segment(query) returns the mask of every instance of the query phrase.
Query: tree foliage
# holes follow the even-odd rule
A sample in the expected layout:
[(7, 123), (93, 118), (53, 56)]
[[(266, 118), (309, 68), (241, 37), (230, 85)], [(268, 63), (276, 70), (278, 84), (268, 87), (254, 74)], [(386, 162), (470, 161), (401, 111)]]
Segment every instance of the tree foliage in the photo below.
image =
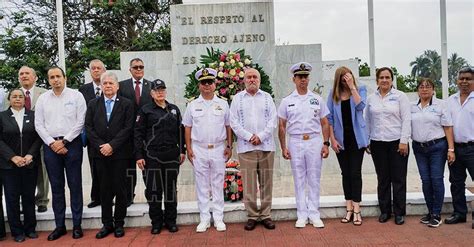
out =
[[(170, 50), (171, 44), (169, 6), (183, 1), (72, 1), (63, 1), (64, 31), (64, 36), (68, 82), (69, 87), (77, 87), (83, 83), (83, 73), (87, 68), (89, 61), (93, 59), (101, 59), (106, 65), (108, 69), (119, 69), (120, 62), (119, 57), (121, 51), (157, 50)], [(0, 47), (4, 52), (4, 57), (0, 59), (0, 84), (4, 87), (9, 88), (18, 87), (17, 70), (25, 64), (37, 70), (40, 85), (46, 85), (47, 83), (45, 75), (47, 68), (58, 63), (58, 55), (57, 30), (55, 1), (39, 0), (41, 1), (18, 1), (12, 2), (13, 7), (2, 11), (7, 20), (0, 30)]]

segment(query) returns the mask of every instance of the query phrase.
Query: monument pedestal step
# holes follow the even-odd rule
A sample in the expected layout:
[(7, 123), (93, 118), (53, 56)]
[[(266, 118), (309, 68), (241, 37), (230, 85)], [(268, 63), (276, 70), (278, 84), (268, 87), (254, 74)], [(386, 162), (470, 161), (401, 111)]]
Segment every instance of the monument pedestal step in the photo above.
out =
[[(336, 196), (321, 196), (320, 208), (321, 218), (342, 218), (346, 213), (344, 195), (338, 195)], [(282, 220), (296, 220), (296, 205), (294, 197), (286, 197), (284, 198), (274, 198), (272, 206), (272, 219), (277, 221)], [(146, 227), (151, 225), (148, 213), (148, 204), (144, 203), (137, 203), (128, 208), (127, 217), (125, 221), (125, 227)], [(195, 224), (199, 224), (199, 212), (196, 201), (190, 202), (179, 202), (177, 223), (178, 225)], [(224, 221), (229, 223), (234, 222), (246, 222), (247, 216), (244, 206), (242, 202), (225, 202), (225, 208)], [(407, 193), (407, 215), (422, 215), (427, 213), (426, 206), (422, 192)], [(82, 227), (85, 229), (98, 229), (102, 227), (100, 206), (90, 209), (84, 206), (83, 219)], [(376, 194), (364, 194), (362, 200), (362, 213), (363, 217), (375, 217), (379, 215), (378, 203)], [(55, 229), (54, 215), (51, 207), (44, 213), (37, 213), (37, 231), (49, 231)], [(445, 198), (443, 208), (443, 213), (452, 213), (451, 195)], [(67, 207), (66, 214), (66, 224), (69, 230), (72, 228), (71, 211)], [(474, 194), (466, 190), (466, 194), (468, 205), (474, 200)]]

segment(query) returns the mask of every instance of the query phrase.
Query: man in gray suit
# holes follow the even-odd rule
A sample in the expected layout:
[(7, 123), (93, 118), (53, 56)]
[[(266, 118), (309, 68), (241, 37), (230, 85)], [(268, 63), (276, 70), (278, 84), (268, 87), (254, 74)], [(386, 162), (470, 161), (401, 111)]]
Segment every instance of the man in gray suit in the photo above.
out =
[[(18, 76), (20, 85), (25, 95), (25, 108), (34, 111), (36, 102), (39, 96), (48, 90), (36, 86), (37, 76), (35, 70), (27, 66), (23, 66), (19, 69)], [(38, 166), (37, 193), (35, 197), (35, 204), (37, 205), (39, 213), (46, 212), (49, 201), (48, 195), (49, 193), (49, 182), (47, 173), (44, 164), (43, 156), (43, 152), (41, 150), (41, 165)], [(4, 101), (5, 108), (9, 107), (9, 101)]]

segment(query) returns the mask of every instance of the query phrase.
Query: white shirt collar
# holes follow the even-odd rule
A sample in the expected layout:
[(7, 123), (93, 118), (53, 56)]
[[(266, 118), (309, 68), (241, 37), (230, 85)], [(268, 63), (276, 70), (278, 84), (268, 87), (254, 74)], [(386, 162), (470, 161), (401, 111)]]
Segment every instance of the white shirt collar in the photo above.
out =
[(106, 101), (110, 99), (114, 101), (116, 101), (117, 95), (116, 93), (112, 98), (107, 98), (104, 94), (104, 101)]

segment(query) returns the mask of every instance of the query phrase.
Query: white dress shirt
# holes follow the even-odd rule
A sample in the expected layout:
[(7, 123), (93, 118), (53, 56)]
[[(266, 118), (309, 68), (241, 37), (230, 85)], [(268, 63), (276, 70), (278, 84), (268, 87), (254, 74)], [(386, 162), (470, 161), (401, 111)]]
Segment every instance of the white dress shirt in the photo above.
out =
[[(233, 97), (230, 109), (230, 125), (237, 137), (237, 152), (240, 153), (257, 150), (266, 151), (275, 151), (275, 146), (273, 133), (277, 125), (276, 107), (270, 94), (260, 90), (253, 96), (245, 90), (238, 93)], [(253, 134), (257, 135), (262, 143), (258, 145), (254, 145), (249, 142)]]
[(460, 100), (460, 96), (459, 92), (453, 95), (448, 98), (448, 108), (453, 122), (454, 140), (457, 143), (465, 143), (469, 142), (474, 141), (474, 92), (473, 90), (461, 106)]
[(370, 140), (390, 142), (391, 141), (400, 140), (400, 143), (407, 144), (411, 134), (411, 106), (408, 97), (401, 91), (392, 88), (383, 98), (378, 90), (367, 98), (367, 106), (365, 110), (366, 122), (369, 132), (369, 138)]
[(44, 143), (48, 145), (52, 143), (55, 137), (63, 136), (69, 142), (73, 141), (81, 132), (83, 128), (86, 111), (87, 110), (85, 100), (82, 94), (75, 90), (65, 87), (60, 95), (56, 96), (52, 90), (49, 90), (38, 98), (36, 105), (35, 118), (35, 128)]
[(191, 138), (193, 142), (197, 142), (205, 144), (216, 144), (221, 143), (227, 139), (226, 126), (230, 126), (229, 119), (229, 108), (228, 104), (225, 100), (221, 99), (214, 95), (213, 100), (206, 100), (201, 96), (189, 103), (185, 112), (182, 122), (185, 127), (192, 127), (191, 134)]
[(25, 108), (23, 108), (19, 111), (16, 110), (12, 108), (10, 108), (16, 121), (19, 128), (20, 133), (22, 133), (23, 126), (23, 122), (24, 118)]
[(320, 133), (322, 129), (320, 120), (325, 117), (330, 113), (326, 103), (322, 97), (310, 91), (305, 95), (299, 95), (296, 90), (292, 94), (282, 99), (281, 103), (278, 109), (278, 117), (287, 120), (287, 130), (288, 134), (293, 135)]
[(430, 103), (423, 108), (421, 107), (421, 103), (418, 101), (412, 103), (411, 108), (411, 116), (412, 136), (412, 140), (423, 143), (445, 137), (444, 126), (453, 126), (450, 114), (448, 112), (446, 101), (438, 99), (434, 96), (433, 96)]

